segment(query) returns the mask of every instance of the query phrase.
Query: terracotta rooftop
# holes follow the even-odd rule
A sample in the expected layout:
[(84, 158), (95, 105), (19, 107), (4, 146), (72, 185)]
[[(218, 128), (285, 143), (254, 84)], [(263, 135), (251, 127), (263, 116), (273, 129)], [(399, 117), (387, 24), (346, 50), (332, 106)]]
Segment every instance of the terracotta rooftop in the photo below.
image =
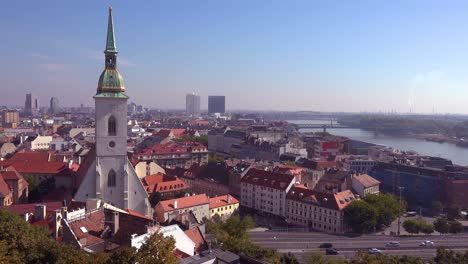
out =
[(341, 210), (345, 208), (348, 204), (354, 200), (359, 199), (349, 190), (343, 191), (335, 194), (329, 193), (320, 192), (300, 187), (294, 186), (288, 193), (286, 199), (293, 200), (301, 202), (314, 204), (318, 206), (330, 209), (337, 210)]
[(173, 199), (159, 202), (159, 203), (163, 208), (165, 212), (167, 212), (175, 210), (174, 205), (174, 201), (177, 200), (177, 209), (180, 209), (187, 208), (204, 204), (209, 204), (209, 200), (206, 194), (198, 194), (200, 195), (196, 195)]
[(68, 224), (73, 232), (78, 241), (80, 241), (81, 245), (85, 247), (103, 242), (105, 240), (99, 236), (104, 228), (104, 224), (105, 220), (104, 210), (97, 210), (86, 215), (86, 217), (81, 219), (69, 222)]
[(0, 197), (4, 197), (3, 198), (7, 196), (12, 192), (10, 188), (3, 178), (4, 177), (0, 177)]
[(256, 185), (277, 189), (282, 190), (286, 190), (289, 185), (295, 180), (295, 176), (293, 175), (278, 173), (270, 171), (267, 171), (251, 168), (242, 179), (241, 182)]
[(198, 227), (193, 227), (195, 228), (188, 229), (185, 231), (184, 232), (195, 244), (195, 253), (197, 253), (197, 254), (203, 251), (207, 248), (207, 244), (203, 236)]
[[(210, 205), (210, 209), (224, 206), (228, 205), (237, 204), (239, 203), (239, 201), (231, 195), (227, 194), (228, 195), (224, 195), (215, 197), (209, 199)], [(228, 196), (230, 196), (230, 203), (228, 203)]]
[(380, 184), (380, 181), (379, 181), (372, 177), (366, 174), (359, 174), (361, 175), (357, 175), (353, 177), (366, 188), (367, 188)]

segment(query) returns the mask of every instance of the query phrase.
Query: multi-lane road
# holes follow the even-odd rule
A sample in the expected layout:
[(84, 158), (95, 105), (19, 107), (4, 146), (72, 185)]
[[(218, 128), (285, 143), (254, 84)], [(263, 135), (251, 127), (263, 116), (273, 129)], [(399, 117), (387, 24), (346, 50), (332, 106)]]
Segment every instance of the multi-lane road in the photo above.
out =
[[(377, 248), (383, 250), (383, 254), (394, 255), (408, 255), (419, 256), (425, 259), (433, 258), (436, 254), (436, 249), (441, 246), (458, 251), (463, 251), (468, 250), (468, 234), (448, 235), (417, 236), (411, 237), (401, 237), (395, 238), (390, 236), (380, 235), (365, 235), (357, 237), (348, 237), (309, 232), (298, 233), (294, 232), (275, 232), (268, 231), (264, 232), (250, 232), (250, 236), (253, 242), (268, 248), (276, 249), (282, 253), (290, 252), (295, 254), (301, 259), (309, 251), (325, 251), (319, 248), (320, 244), (326, 242), (332, 243), (334, 248), (339, 251), (339, 256), (350, 258), (354, 256), (358, 251), (366, 251), (371, 248)], [(434, 241), (434, 247), (424, 247), (420, 246), (421, 242), (427, 240)], [(391, 241), (399, 241), (400, 247), (386, 247), (386, 244)]]

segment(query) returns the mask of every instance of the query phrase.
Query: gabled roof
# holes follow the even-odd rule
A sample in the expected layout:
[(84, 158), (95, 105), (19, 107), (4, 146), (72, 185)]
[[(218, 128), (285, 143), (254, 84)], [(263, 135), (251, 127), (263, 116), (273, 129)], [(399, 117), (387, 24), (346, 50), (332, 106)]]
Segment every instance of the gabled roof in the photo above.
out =
[(177, 199), (177, 209), (182, 209), (205, 204), (209, 204), (209, 200), (206, 194), (198, 194), (200, 195), (196, 195), (173, 199), (159, 202), (156, 208), (159, 204), (163, 208), (165, 212), (169, 212), (175, 210), (174, 203)]
[(207, 249), (207, 244), (203, 236), (198, 227), (193, 227), (195, 228), (188, 229), (183, 232), (195, 243), (195, 253), (198, 253), (202, 251)]
[(11, 194), (11, 192), (12, 192), (10, 188), (3, 178), (4, 177), (0, 177), (0, 197), (4, 197), (3, 198)]
[(48, 162), (49, 160), (50, 155), (48, 152), (42, 151), (25, 151), (23, 152), (18, 152), (13, 155), (9, 160), (13, 161), (17, 160), (24, 161), (35, 161)]
[(354, 176), (354, 180), (355, 178), (360, 184), (364, 186), (364, 188), (368, 188), (380, 184), (380, 181), (379, 181), (372, 177), (366, 174), (362, 174)]
[(34, 213), (34, 209), (36, 205), (45, 205), (46, 207), (46, 211), (49, 212), (56, 211), (54, 210), (60, 209), (64, 206), (62, 201), (58, 201), (56, 202), (35, 203), (23, 204), (15, 204), (4, 208), (15, 214), (20, 215), (22, 215), (26, 213)]
[[(227, 194), (228, 195), (224, 195), (210, 198), (209, 200), (210, 204), (210, 209), (221, 207), (228, 205), (239, 204), (239, 201), (231, 195)], [(230, 201), (231, 202), (228, 202), (228, 198)], [(229, 198), (228, 197), (229, 195)]]
[(334, 193), (326, 193), (313, 190), (297, 186), (292, 187), (286, 197), (286, 199), (301, 202), (314, 204), (318, 206), (334, 210), (341, 210), (345, 208), (348, 204), (354, 200), (359, 199), (349, 190), (344, 191), (333, 194)]
[(103, 208), (91, 212), (87, 212), (86, 217), (73, 221), (68, 221), (68, 225), (73, 232), (77, 240), (80, 241), (82, 247), (85, 247), (93, 245), (103, 242), (105, 240), (99, 236), (104, 229), (105, 216)]
[(290, 184), (296, 179), (294, 175), (279, 173), (251, 168), (241, 180), (242, 183), (247, 183), (255, 185), (267, 187), (281, 190), (285, 191)]
[(67, 164), (62, 162), (45, 162), (37, 160), (10, 160), (12, 159), (4, 161), (0, 161), (0, 167), (6, 167), (13, 166), (19, 173), (23, 174), (27, 173), (36, 174), (57, 174), (69, 169), (68, 168)]

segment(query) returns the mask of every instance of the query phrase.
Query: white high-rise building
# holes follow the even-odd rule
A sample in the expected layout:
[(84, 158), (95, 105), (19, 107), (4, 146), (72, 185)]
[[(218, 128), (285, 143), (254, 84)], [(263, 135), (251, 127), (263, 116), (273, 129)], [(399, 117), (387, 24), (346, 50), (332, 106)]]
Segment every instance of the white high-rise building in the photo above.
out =
[(186, 97), (186, 114), (189, 115), (194, 116), (198, 116), (200, 113), (200, 96), (196, 94), (192, 93), (193, 94), (187, 94)]
[(97, 93), (94, 97), (95, 101), (96, 141), (94, 156), (90, 157), (92, 162), (85, 161), (78, 174), (83, 173), (84, 177), (74, 199), (80, 201), (85, 201), (90, 198), (96, 198), (120, 208), (133, 210), (152, 218), (152, 209), (149, 202), (147, 193), (127, 157), (127, 105), (128, 97), (125, 93), (123, 79), (117, 69), (117, 52), (114, 35), (112, 13), (113, 9), (109, 8), (107, 39), (105, 54), (105, 68), (100, 77), (97, 89)]

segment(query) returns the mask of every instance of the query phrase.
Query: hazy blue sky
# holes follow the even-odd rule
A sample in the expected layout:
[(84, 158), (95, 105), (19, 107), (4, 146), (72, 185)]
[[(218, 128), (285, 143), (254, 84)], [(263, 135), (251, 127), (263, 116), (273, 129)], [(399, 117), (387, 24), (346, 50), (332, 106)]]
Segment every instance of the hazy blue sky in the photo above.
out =
[(42, 1), (3, 1), (0, 6), (0, 104), (23, 105), (26, 92), (32, 92), (38, 96), (42, 105), (46, 105), (51, 96), (58, 96), (63, 105), (92, 105), (98, 79), (103, 68), (108, 6), (112, 4), (119, 59), (119, 68), (124, 78), (128, 94), (134, 102), (151, 107), (164, 108), (184, 108), (186, 93), (195, 92), (202, 96), (202, 108), (206, 108), (208, 95), (227, 95), (227, 109), (348, 111), (391, 111), (408, 112), (411, 106), (415, 112), (439, 112), (468, 113), (468, 1), (390, 0), (385, 1), (319, 0), (294, 1), (250, 0), (223, 1), (217, 0), (189, 1)]

